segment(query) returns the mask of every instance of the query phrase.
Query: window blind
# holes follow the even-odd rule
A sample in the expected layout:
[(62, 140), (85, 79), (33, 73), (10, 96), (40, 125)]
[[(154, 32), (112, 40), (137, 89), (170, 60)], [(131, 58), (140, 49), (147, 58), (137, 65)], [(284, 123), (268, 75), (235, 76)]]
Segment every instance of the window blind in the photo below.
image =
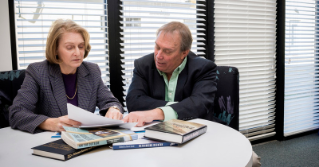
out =
[(284, 136), (288, 136), (299, 133), (319, 128), (319, 96), (318, 61), (319, 63), (318, 56), (318, 29), (319, 25), (318, 22), (318, 9), (319, 3), (315, 0), (290, 0), (286, 2), (285, 39), (285, 100), (284, 105), (285, 109), (284, 114)]
[(276, 74), (276, 0), (214, 0), (214, 16), (215, 22), (214, 30), (215, 42), (214, 46), (215, 52), (215, 63), (219, 66), (233, 66), (238, 68), (239, 72), (240, 105), (239, 108), (239, 131), (243, 134), (251, 141), (269, 137), (275, 135), (275, 100), (276, 82), (275, 78)]
[(121, 39), (122, 63), (124, 100), (130, 85), (134, 67), (134, 60), (155, 51), (154, 50), (157, 29), (166, 23), (173, 21), (178, 21), (187, 25), (190, 29), (193, 36), (193, 41), (191, 50), (197, 54), (203, 56), (205, 48), (205, 39), (200, 35), (204, 36), (206, 34), (199, 32), (205, 30), (204, 26), (204, 19), (198, 16), (204, 16), (205, 9), (205, 5), (199, 4), (194, 0), (173, 0), (169, 1), (153, 0), (121, 0), (121, 25)]
[(57, 19), (70, 19), (87, 29), (90, 35), (91, 50), (88, 56), (84, 61), (92, 62), (98, 64), (102, 73), (102, 78), (105, 84), (109, 86), (109, 77), (107, 33), (107, 12), (106, 1), (102, 0), (84, 0), (80, 1), (72, 0), (67, 1), (55, 0), (15, 0), (15, 15), (16, 29), (17, 43), (18, 69), (25, 69), (31, 63), (45, 60), (45, 49), (48, 32), (53, 22)]

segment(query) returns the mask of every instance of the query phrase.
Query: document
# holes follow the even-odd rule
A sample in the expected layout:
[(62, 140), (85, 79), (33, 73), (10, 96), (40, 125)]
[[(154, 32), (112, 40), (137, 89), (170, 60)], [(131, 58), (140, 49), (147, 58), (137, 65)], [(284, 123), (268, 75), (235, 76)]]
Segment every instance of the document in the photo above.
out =
[(116, 120), (112, 119), (97, 115), (78, 107), (73, 105), (69, 103), (67, 103), (68, 114), (68, 118), (82, 123), (82, 125), (78, 128), (88, 128), (101, 127), (116, 126), (120, 126), (118, 127), (129, 129), (135, 126), (138, 123), (125, 123), (121, 120)]

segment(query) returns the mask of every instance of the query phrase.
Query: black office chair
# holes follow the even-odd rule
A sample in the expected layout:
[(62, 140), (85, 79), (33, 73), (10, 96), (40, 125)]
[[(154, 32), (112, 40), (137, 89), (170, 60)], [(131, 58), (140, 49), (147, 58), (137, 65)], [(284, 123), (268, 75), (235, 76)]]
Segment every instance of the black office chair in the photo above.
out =
[(228, 66), (217, 66), (217, 74), (216, 78), (217, 86), (217, 91), (215, 95), (214, 106), (214, 117), (215, 117), (234, 129), (239, 130), (239, 73), (237, 68)]
[(23, 82), (25, 75), (25, 70), (14, 70), (16, 71), (12, 71), (0, 72), (0, 128), (3, 128), (9, 126), (9, 121), (8, 117), (9, 113), (8, 109), (12, 104), (13, 100), (17, 94), (17, 92), (20, 88)]

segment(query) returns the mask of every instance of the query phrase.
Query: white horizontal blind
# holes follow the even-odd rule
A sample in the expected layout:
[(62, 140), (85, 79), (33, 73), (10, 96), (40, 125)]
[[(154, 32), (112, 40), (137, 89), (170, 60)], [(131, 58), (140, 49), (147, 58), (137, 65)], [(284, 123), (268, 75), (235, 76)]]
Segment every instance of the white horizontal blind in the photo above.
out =
[(288, 0), (286, 3), (285, 38), (285, 101), (284, 105), (285, 109), (284, 114), (284, 136), (287, 136), (319, 128), (319, 93), (318, 64), (319, 60), (318, 51), (318, 32), (318, 3), (314, 0)]
[(197, 28), (205, 25), (197, 22), (205, 20), (196, 16), (205, 16), (197, 12), (204, 11), (204, 4), (197, 4), (195, 0), (172, 0), (168, 1), (154, 0), (122, 0), (122, 14), (120, 23), (122, 24), (121, 30), (122, 40), (121, 46), (122, 46), (121, 50), (123, 53), (121, 54), (122, 60), (124, 92), (124, 100), (131, 82), (134, 66), (134, 60), (143, 56), (154, 52), (154, 49), (157, 29), (166, 23), (173, 21), (178, 21), (187, 25), (190, 29), (193, 36), (193, 41), (191, 50), (199, 55), (204, 55), (204, 53), (198, 50), (205, 50), (204, 45), (205, 39), (197, 36), (200, 35), (204, 35), (204, 33), (198, 33), (198, 30), (206, 30), (203, 28)]
[(25, 69), (31, 63), (45, 60), (45, 49), (48, 32), (53, 22), (58, 19), (71, 19), (88, 30), (90, 37), (91, 50), (88, 57), (84, 60), (98, 64), (101, 70), (103, 79), (106, 85), (109, 85), (109, 69), (108, 60), (107, 27), (106, 3), (102, 0), (84, 0), (80, 1), (74, 0), (65, 1), (57, 0), (15, 0), (15, 11), (18, 60), (18, 69)]
[(275, 86), (276, 65), (276, 0), (214, 0), (215, 9), (214, 13), (215, 25), (214, 29), (215, 43), (215, 63), (219, 66), (233, 66), (238, 68), (239, 72), (240, 97), (239, 118), (239, 130), (251, 141), (275, 135), (275, 97), (276, 85)]

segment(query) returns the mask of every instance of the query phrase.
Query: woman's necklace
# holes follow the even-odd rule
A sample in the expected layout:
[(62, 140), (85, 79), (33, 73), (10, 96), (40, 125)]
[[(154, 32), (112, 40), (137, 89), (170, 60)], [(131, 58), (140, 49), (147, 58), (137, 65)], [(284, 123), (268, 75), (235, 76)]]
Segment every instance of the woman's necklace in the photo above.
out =
[(74, 96), (71, 98), (66, 94), (66, 97), (70, 100), (74, 99), (75, 95), (76, 97), (77, 89), (77, 82), (76, 84), (76, 88)]

